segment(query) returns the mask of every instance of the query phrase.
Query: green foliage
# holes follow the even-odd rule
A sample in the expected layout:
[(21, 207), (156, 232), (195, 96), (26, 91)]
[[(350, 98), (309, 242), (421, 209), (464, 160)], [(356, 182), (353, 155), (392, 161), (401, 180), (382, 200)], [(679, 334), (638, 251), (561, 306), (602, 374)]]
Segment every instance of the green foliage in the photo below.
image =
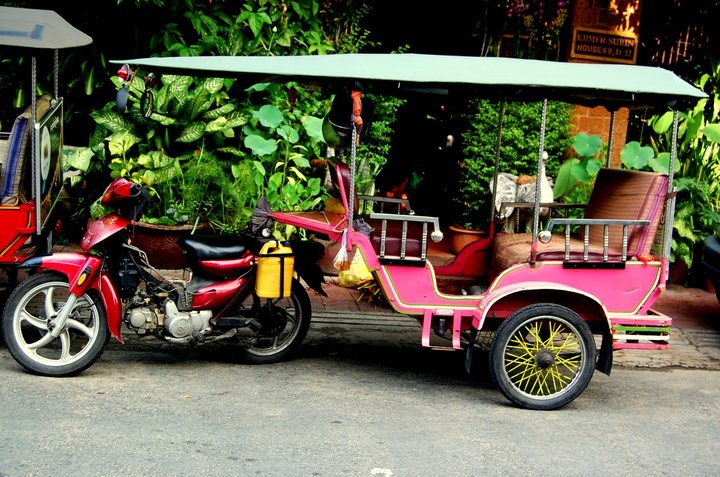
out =
[(177, 8), (184, 13), (151, 38), (152, 51), (165, 51), (167, 56), (194, 56), (210, 54), (233, 56), (238, 55), (254, 55), (258, 56), (273, 55), (323, 54), (335, 51), (335, 46), (329, 37), (324, 33), (320, 2), (316, 0), (302, 2), (278, 0), (247, 0), (241, 3), (216, 2), (200, 3), (189, 0), (181, 0)]
[(145, 220), (155, 223), (168, 224), (209, 222), (221, 228), (238, 228), (242, 223), (243, 215), (240, 211), (247, 200), (236, 188), (230, 173), (230, 161), (243, 154), (238, 148), (225, 146), (225, 139), (235, 137), (234, 129), (248, 121), (248, 115), (242, 113), (230, 102), (226, 89), (232, 82), (212, 78), (198, 79), (182, 76), (164, 75), (162, 86), (153, 89), (154, 107), (149, 115), (143, 108), (147, 103), (147, 92), (138, 78), (129, 85), (128, 112), (118, 112), (114, 102), (108, 103), (103, 109), (92, 113), (97, 128), (89, 146), (76, 150), (67, 162), (87, 174), (89, 165), (85, 159), (92, 154), (97, 158), (96, 163), (105, 166), (111, 178), (125, 177), (148, 188), (152, 194)]
[[(554, 187), (554, 200), (562, 200), (569, 203), (587, 203), (592, 192), (595, 178), (599, 170), (607, 161), (607, 145), (603, 144), (600, 136), (583, 133), (578, 133), (573, 140), (573, 150), (577, 157), (569, 157), (560, 168)], [(650, 170), (660, 173), (667, 174), (669, 170), (669, 154), (662, 153), (656, 156), (654, 150), (648, 146), (642, 146), (638, 141), (630, 141), (624, 145), (621, 151), (621, 163), (625, 168), (633, 170)], [(581, 216), (580, 211), (570, 211), (571, 216)], [(678, 165), (676, 162), (675, 168), (677, 172)]]
[[(155, 108), (147, 118), (142, 108), (145, 89), (139, 74), (130, 87), (127, 113), (120, 114), (112, 101), (91, 114), (96, 126), (89, 146), (75, 151), (67, 161), (68, 167), (88, 174), (98, 167), (114, 177), (127, 177), (150, 188), (153, 195), (147, 219), (157, 223), (177, 223), (207, 221), (223, 230), (237, 230), (245, 227), (259, 198), (265, 194), (274, 210), (306, 210), (318, 207), (326, 195), (319, 177), (313, 177), (309, 161), (323, 154), (321, 118), (329, 108), (329, 99), (316, 90), (295, 85), (257, 84), (241, 92), (233, 80), (164, 75), (153, 90)], [(171, 14), (168, 22), (151, 36), (149, 49), (172, 56), (219, 55), (292, 55), (355, 51), (370, 44), (367, 32), (359, 24), (370, 8), (359, 2), (290, 2), (275, 0), (251, 0), (235, 4), (227, 2), (194, 2), (190, 0), (133, 0), (136, 8), (165, 7)], [(376, 173), (381, 152), (368, 150), (368, 178)], [(286, 237), (295, 230), (289, 227), (275, 232)], [(112, 78), (116, 88), (120, 87), (117, 78)]]
[[(585, 133), (578, 133), (573, 140), (573, 150), (577, 156), (568, 158), (561, 166), (554, 187), (554, 199), (564, 199), (570, 202), (586, 202), (589, 196), (595, 176), (599, 170), (607, 161), (607, 145), (603, 143), (600, 135), (589, 135)], [(623, 146), (620, 157), (624, 167), (633, 170), (647, 170), (667, 174), (669, 170), (669, 154), (661, 153), (656, 156), (651, 146), (642, 146), (638, 141), (630, 141)], [(676, 162), (675, 171), (677, 172), (679, 166)], [(579, 186), (581, 190), (575, 191)]]
[[(553, 191), (554, 199), (557, 200), (570, 193), (579, 184), (590, 182), (596, 175), (603, 163), (599, 156), (602, 154), (602, 138), (598, 135), (589, 135), (585, 133), (579, 133), (574, 137), (572, 147), (577, 156), (568, 158), (559, 168)], [(587, 192), (586, 187), (583, 191)], [(573, 198), (577, 199), (577, 195)]]
[[(253, 179), (256, 201), (261, 195), (265, 195), (271, 208), (275, 210), (311, 210), (319, 207), (327, 195), (320, 178), (311, 176), (310, 160), (319, 157), (323, 148), (320, 117), (328, 107), (328, 101), (316, 92), (294, 84), (281, 85), (265, 83), (248, 88), (251, 94), (243, 104), (243, 108), (251, 113), (249, 122), (243, 127), (244, 145), (249, 151), (253, 164), (252, 168), (238, 166), (232, 170), (237, 178), (246, 170)], [(296, 230), (289, 226), (277, 233), (286, 238)], [(259, 109), (254, 105), (264, 103)], [(294, 104), (288, 103), (291, 97)]]
[[(711, 63), (709, 71), (702, 74), (695, 85), (708, 93), (710, 97), (699, 101), (690, 109), (678, 112), (678, 140), (676, 174), (674, 184), (678, 189), (673, 239), (673, 260), (682, 259), (692, 270), (699, 268), (700, 251), (702, 243), (708, 235), (720, 233), (720, 164), (718, 160), (720, 149), (720, 63)], [(640, 134), (649, 142), (658, 159), (666, 164), (671, 152), (673, 117), (672, 110), (652, 116), (647, 122), (649, 129), (643, 129)]]
[[(492, 195), (490, 182), (494, 176), (499, 122), (500, 105), (486, 100), (472, 100), (471, 111), (467, 118), (468, 127), (462, 136), (464, 160), (461, 165), (461, 173), (457, 195), (454, 199), (459, 213), (455, 221), (470, 228), (486, 228), (490, 218)], [(502, 124), (502, 137), (500, 151), (500, 172), (533, 175), (537, 174), (540, 134), (540, 123), (542, 103), (506, 103)], [(570, 120), (573, 107), (565, 103), (549, 102), (548, 107), (545, 141), (545, 148), (550, 158), (546, 165), (546, 174), (550, 177), (555, 177), (558, 171), (558, 159), (563, 157), (570, 146)]]
[[(112, 178), (125, 177), (148, 188), (153, 196), (144, 220), (152, 223), (171, 224), (208, 222), (216, 228), (225, 231), (237, 231), (245, 228), (259, 197), (265, 194), (274, 210), (308, 210), (318, 207), (324, 196), (320, 179), (308, 176), (310, 158), (318, 155), (321, 120), (309, 114), (325, 109), (325, 102), (314, 99), (315, 93), (291, 84), (258, 84), (246, 89), (244, 101), (235, 100), (231, 80), (164, 75), (161, 86), (153, 89), (155, 109), (146, 117), (142, 109), (145, 90), (137, 87), (138, 79), (130, 87), (128, 113), (119, 113), (110, 102), (103, 110), (92, 113), (101, 134), (94, 135), (100, 143), (76, 151), (78, 167), (92, 152), (106, 165)], [(292, 108), (288, 98), (296, 102)]]

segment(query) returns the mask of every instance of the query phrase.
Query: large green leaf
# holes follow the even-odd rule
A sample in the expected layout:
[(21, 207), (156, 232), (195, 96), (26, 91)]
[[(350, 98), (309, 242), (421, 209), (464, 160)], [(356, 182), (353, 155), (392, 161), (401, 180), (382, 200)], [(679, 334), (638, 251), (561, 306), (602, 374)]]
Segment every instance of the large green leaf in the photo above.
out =
[(307, 133), (312, 140), (316, 142), (323, 142), (324, 140), (322, 129), (323, 119), (318, 117), (306, 115), (301, 118), (301, 121)]
[(277, 172), (270, 176), (268, 180), (269, 189), (276, 190), (282, 186), (283, 182), (283, 173), (281, 172)]
[(206, 113), (212, 104), (212, 94), (208, 90), (201, 88), (193, 98), (187, 103), (188, 113), (190, 120), (194, 120)]
[(111, 135), (108, 141), (108, 146), (111, 156), (124, 156), (129, 151), (132, 146), (139, 143), (141, 139), (128, 131), (124, 131)]
[(279, 45), (283, 46), (284, 47), (290, 47), (292, 43), (292, 39), (293, 37), (290, 31), (288, 30), (284, 30), (276, 37), (275, 38), (275, 42)]
[(585, 133), (580, 133), (575, 136), (573, 143), (573, 147), (579, 156), (584, 157), (591, 157), (596, 155), (601, 150), (602, 140), (599, 135), (589, 135)]
[(702, 133), (710, 140), (717, 143), (720, 143), (720, 123), (713, 123), (715, 124), (710, 124), (706, 126), (706, 127), (702, 129)]
[(273, 154), (277, 149), (277, 143), (270, 139), (265, 139), (261, 136), (252, 134), (247, 136), (244, 141), (244, 145), (250, 149), (254, 155), (263, 156)]
[(200, 139), (203, 135), (205, 131), (205, 124), (202, 122), (194, 122), (194, 123), (187, 125), (176, 139), (177, 142), (188, 143), (196, 141)]
[(576, 182), (585, 182), (590, 180), (590, 174), (587, 168), (587, 161), (580, 160), (576, 163), (572, 163), (570, 170), (572, 175)]
[(247, 90), (244, 91), (251, 92), (261, 92), (266, 90), (273, 84), (269, 83), (256, 83), (245, 89)]
[(669, 129), (673, 122), (674, 113), (672, 111), (668, 111), (657, 118), (652, 124), (653, 130), (658, 134), (662, 134), (666, 133)]
[(158, 109), (165, 111), (167, 111), (171, 102), (175, 101), (179, 104), (183, 104), (188, 96), (188, 92), (192, 86), (193, 78), (188, 76), (177, 76), (163, 75), (163, 81), (167, 88), (162, 88), (165, 92), (166, 100), (161, 104), (157, 104)]
[(91, 148), (87, 147), (83, 147), (74, 150), (65, 157), (64, 158), (65, 163), (73, 168), (77, 169), (84, 172), (88, 171), (92, 159), (95, 155)]
[(572, 167), (574, 163), (578, 163), (580, 160), (572, 158), (566, 161), (561, 165), (558, 171), (557, 177), (554, 184), (553, 193), (555, 199), (559, 198), (565, 195), (573, 188), (577, 181), (572, 174)]
[(227, 129), (228, 125), (228, 120), (224, 117), (220, 117), (206, 124), (205, 131), (210, 133), (220, 131)]
[(244, 126), (248, 121), (247, 117), (241, 116), (235, 116), (237, 117), (228, 118), (227, 126), (226, 127), (230, 128), (234, 128)]
[(281, 124), (283, 119), (283, 115), (282, 111), (278, 108), (272, 105), (263, 105), (257, 112), (257, 116), (260, 121), (262, 125), (268, 128), (276, 128)]
[(654, 150), (649, 146), (642, 146), (638, 141), (631, 141), (624, 146), (621, 152), (621, 161), (628, 169), (641, 170), (648, 166), (648, 163), (650, 159), (654, 158)]
[(284, 139), (288, 141), (288, 142), (292, 144), (296, 144), (299, 139), (299, 135), (298, 131), (289, 125), (283, 125), (277, 129), (277, 133)]
[[(661, 152), (656, 157), (649, 160), (648, 164), (653, 171), (664, 174), (668, 174), (669, 170), (670, 158), (670, 152)], [(681, 163), (678, 159), (674, 163), (673, 172), (676, 174), (680, 172), (681, 167)]]
[(104, 109), (105, 110), (95, 111), (90, 114), (96, 123), (105, 127), (109, 130), (115, 133), (121, 132), (125, 132), (134, 130), (134, 125), (128, 118), (118, 113), (117, 111)]
[(260, 34), (264, 25), (267, 24), (271, 24), (272, 22), (271, 18), (264, 12), (260, 12), (256, 13), (248, 13), (248, 23), (254, 36), (257, 38)]
[(225, 83), (225, 79), (218, 77), (216, 78), (206, 78), (203, 83), (202, 87), (212, 94), (219, 92), (223, 87)]
[(580, 160), (580, 164), (573, 167), (574, 172), (578, 167), (582, 167), (585, 172), (577, 172), (576, 178), (582, 177), (582, 181), (586, 181), (595, 176), (603, 166), (602, 161), (596, 158), (590, 157), (585, 157)]
[(236, 109), (235, 105), (231, 103), (227, 103), (222, 106), (208, 111), (203, 115), (203, 119), (208, 120), (216, 119), (216, 118), (227, 115)]

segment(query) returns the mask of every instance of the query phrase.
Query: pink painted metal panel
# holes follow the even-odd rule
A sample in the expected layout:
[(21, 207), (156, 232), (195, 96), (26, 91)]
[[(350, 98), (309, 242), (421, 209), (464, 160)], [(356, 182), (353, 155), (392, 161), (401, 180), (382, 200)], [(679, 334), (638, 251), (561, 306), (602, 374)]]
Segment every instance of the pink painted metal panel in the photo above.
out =
[(483, 298), (478, 295), (450, 295), (442, 293), (437, 288), (435, 274), (431, 264), (427, 262), (424, 267), (400, 265), (382, 265), (379, 260), (368, 238), (361, 234), (355, 233), (350, 235), (350, 241), (357, 246), (369, 269), (375, 273), (376, 278), (385, 292), (390, 305), (398, 312), (416, 315), (422, 315), (426, 309), (461, 309), (463, 316), (471, 316), (473, 310)]
[(527, 264), (518, 265), (502, 272), (491, 286), (489, 290), (520, 284), (544, 283), (544, 286), (563, 288), (573, 288), (594, 298), (610, 313), (638, 313), (643, 306), (650, 306), (649, 301), (658, 297), (654, 292), (660, 285), (661, 271), (661, 262), (631, 262), (626, 263), (626, 269), (564, 269), (561, 262), (537, 262), (534, 267)]
[(298, 211), (281, 211), (268, 214), (272, 218), (281, 223), (292, 225), (300, 228), (328, 234), (332, 240), (337, 240), (339, 236), (347, 225), (347, 221), (344, 214), (334, 213), (322, 211), (310, 211), (306, 212)]

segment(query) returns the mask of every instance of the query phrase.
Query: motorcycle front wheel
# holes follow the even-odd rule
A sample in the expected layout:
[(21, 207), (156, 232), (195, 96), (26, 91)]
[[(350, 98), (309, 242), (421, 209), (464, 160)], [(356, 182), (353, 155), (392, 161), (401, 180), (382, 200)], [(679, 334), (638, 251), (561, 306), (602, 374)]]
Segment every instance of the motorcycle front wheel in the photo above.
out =
[(7, 347), (14, 359), (29, 372), (42, 376), (61, 377), (77, 375), (92, 365), (102, 354), (109, 340), (106, 312), (95, 291), (90, 292), (78, 298), (67, 321), (57, 337), (51, 337), (50, 332), (59, 313), (65, 305), (70, 294), (68, 281), (64, 276), (50, 272), (44, 272), (32, 276), (19, 283), (7, 300), (2, 321), (3, 332)]
[(261, 323), (262, 327), (248, 342), (247, 347), (242, 350), (242, 357), (244, 361), (254, 364), (268, 364), (286, 360), (298, 352), (308, 332), (311, 318), (311, 303), (307, 292), (303, 285), (297, 280), (293, 279), (290, 296), (285, 298), (269, 299), (261, 299), (252, 306), (256, 309), (255, 318)]

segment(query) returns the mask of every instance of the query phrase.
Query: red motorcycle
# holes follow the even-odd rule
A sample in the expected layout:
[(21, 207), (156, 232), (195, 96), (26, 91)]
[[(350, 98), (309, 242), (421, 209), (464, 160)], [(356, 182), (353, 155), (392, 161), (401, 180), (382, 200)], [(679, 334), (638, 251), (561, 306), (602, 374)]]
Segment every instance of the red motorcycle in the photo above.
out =
[(21, 265), (35, 272), (17, 286), (7, 301), (3, 322), (3, 330), (8, 349), (15, 359), (31, 373), (48, 376), (74, 376), (89, 367), (101, 356), (111, 336), (123, 343), (122, 324), (139, 335), (151, 335), (168, 342), (191, 345), (226, 340), (239, 344), (244, 358), (251, 363), (272, 363), (289, 358), (298, 350), (308, 331), (311, 317), (311, 306), (308, 294), (299, 276), (322, 294), (320, 267), (316, 263), (324, 251), (323, 245), (313, 242), (279, 242), (262, 237), (271, 219), (260, 214), (251, 227), (251, 233), (234, 236), (187, 236), (178, 240), (189, 264), (182, 278), (168, 278), (149, 264), (146, 252), (131, 244), (132, 228), (141, 215), (147, 200), (147, 190), (125, 179), (116, 179), (104, 192), (101, 203), (116, 210), (91, 223), (81, 242), (82, 252), (59, 253), (27, 260)]

